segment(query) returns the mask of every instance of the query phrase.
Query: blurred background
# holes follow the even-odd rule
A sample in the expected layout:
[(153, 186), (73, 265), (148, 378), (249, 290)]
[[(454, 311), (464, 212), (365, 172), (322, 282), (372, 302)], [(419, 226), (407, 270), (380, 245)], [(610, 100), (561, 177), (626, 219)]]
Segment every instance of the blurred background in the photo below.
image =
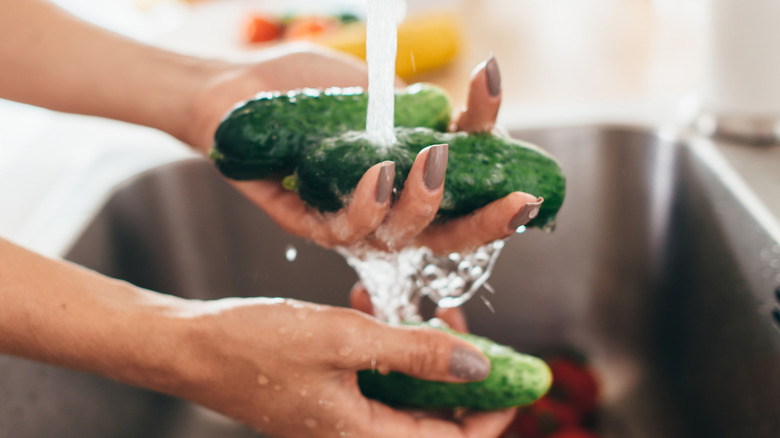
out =
[[(398, 72), (407, 82), (426, 81), (441, 85), (449, 92), (457, 106), (464, 103), (470, 71), (492, 53), (497, 57), (502, 73), (503, 103), (498, 122), (510, 128), (536, 127), (597, 122), (650, 124), (655, 126), (674, 125), (681, 120), (681, 102), (702, 90), (706, 26), (703, 10), (706, 0), (414, 0), (407, 3), (399, 30)], [(11, 213), (0, 215), (0, 235), (42, 249), (58, 237), (44, 235), (51, 226), (59, 237), (71, 229), (66, 219), (73, 217), (76, 224), (93, 208), (98, 187), (110, 187), (143, 169), (190, 155), (189, 150), (166, 135), (144, 128), (88, 117), (61, 114), (0, 100), (0, 205), (11, 206)], [(365, 54), (364, 37), (365, 0), (101, 0), (54, 0), (58, 5), (91, 22), (136, 39), (171, 50), (208, 57), (250, 59), (265, 48), (292, 41), (311, 41), (361, 56)], [(760, 153), (750, 150), (734, 154), (735, 165), (752, 160), (747, 169), (767, 161), (753, 156)], [(754, 185), (760, 191), (769, 184), (780, 185), (776, 172), (746, 172), (763, 175)], [(62, 192), (83, 190), (82, 207), (69, 200), (66, 212), (62, 210)], [(35, 217), (48, 217), (58, 211), (61, 219), (52, 225), (48, 219), (36, 223)], [(780, 216), (780, 206), (769, 206)], [(89, 182), (79, 176), (89, 172)], [(13, 184), (23, 177), (24, 184)]]

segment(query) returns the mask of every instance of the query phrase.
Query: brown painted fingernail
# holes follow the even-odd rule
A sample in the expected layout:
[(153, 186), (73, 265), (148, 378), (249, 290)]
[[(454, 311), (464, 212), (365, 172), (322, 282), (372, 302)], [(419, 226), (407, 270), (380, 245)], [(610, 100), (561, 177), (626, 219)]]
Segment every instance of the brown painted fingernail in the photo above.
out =
[(376, 192), (376, 202), (380, 204), (384, 203), (389, 197), (392, 192), (395, 173), (395, 163), (391, 161), (387, 161), (382, 164), (378, 178)]
[(450, 364), (450, 373), (455, 377), (466, 380), (483, 380), (490, 374), (490, 363), (481, 355), (472, 349), (467, 347), (455, 347), (451, 353)]
[(487, 62), (486, 67), (486, 75), (489, 94), (494, 97), (499, 95), (501, 91), (501, 80), (499, 68), (495, 57), (492, 53)]
[(423, 176), (426, 187), (430, 190), (436, 190), (441, 186), (444, 180), (446, 170), (448, 155), (448, 144), (430, 145), (427, 156)]
[(513, 218), (510, 222), (509, 227), (513, 230), (521, 226), (526, 224), (536, 217), (537, 217), (540, 211), (540, 208), (543, 202), (543, 198), (539, 197), (536, 201), (527, 203)]

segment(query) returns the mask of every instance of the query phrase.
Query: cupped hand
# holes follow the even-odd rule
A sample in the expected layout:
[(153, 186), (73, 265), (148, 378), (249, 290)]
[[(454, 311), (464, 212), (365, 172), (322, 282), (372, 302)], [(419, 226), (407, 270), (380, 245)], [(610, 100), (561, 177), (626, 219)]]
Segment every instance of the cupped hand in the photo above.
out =
[[(419, 152), (401, 194), (391, 194), (395, 172), (392, 162), (377, 163), (364, 174), (355, 190), (347, 207), (336, 213), (322, 214), (309, 207), (295, 193), (284, 188), (278, 180), (230, 181), (239, 191), (261, 208), (287, 232), (311, 240), (324, 247), (349, 246), (363, 242), (381, 250), (395, 250), (408, 246), (427, 246), (438, 254), (472, 249), (497, 239), (508, 237), (517, 227), (530, 221), (538, 210), (542, 200), (524, 192), (514, 192), (466, 216), (439, 224), (433, 222), (442, 197), (447, 159), (447, 145), (432, 145)], [(245, 100), (261, 90), (285, 91), (303, 87), (322, 88), (330, 86), (367, 86), (367, 70), (365, 64), (349, 56), (310, 46), (293, 46), (267, 51), (257, 63), (233, 65), (221, 68), (195, 102), (192, 142), (205, 153), (211, 146), (214, 132), (222, 118), (235, 103)], [(500, 79), (496, 60), (492, 58), (477, 67), (471, 77), (468, 105), (455, 116), (452, 128), (474, 132), (492, 130), (500, 102)]]
[(280, 299), (254, 298), (250, 299), (230, 299), (199, 303), (199, 309), (191, 319), (193, 348), (189, 383), (174, 391), (178, 395), (221, 412), (273, 437), (360, 437), (383, 438), (407, 437), (426, 438), (490, 438), (498, 436), (512, 419), (513, 410), (466, 415), (458, 421), (424, 417), (395, 409), (363, 397), (357, 384), (356, 371), (373, 368), (381, 372), (395, 370), (426, 379), (456, 382), (484, 379), (489, 371), (489, 363), (479, 350), (459, 338), (435, 329), (388, 325), (358, 311)]

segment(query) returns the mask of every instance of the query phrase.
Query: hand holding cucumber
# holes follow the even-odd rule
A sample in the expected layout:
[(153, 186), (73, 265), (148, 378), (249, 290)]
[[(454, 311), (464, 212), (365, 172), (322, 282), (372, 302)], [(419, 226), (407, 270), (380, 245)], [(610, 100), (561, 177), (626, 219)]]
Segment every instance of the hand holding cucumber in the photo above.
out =
[[(286, 231), (312, 240), (325, 247), (346, 246), (365, 240), (376, 247), (397, 249), (407, 245), (428, 246), (438, 253), (470, 249), (494, 240), (509, 236), (518, 226), (528, 223), (539, 213), (541, 200), (537, 196), (511, 189), (494, 196), (492, 203), (468, 205), (469, 215), (457, 210), (457, 216), (444, 221), (433, 222), (443, 198), (448, 203), (447, 182), (441, 178), (447, 166), (460, 166), (464, 175), (471, 164), (467, 159), (453, 164), (451, 146), (428, 148), (405, 151), (405, 162), (378, 159), (354, 175), (348, 203), (332, 208), (325, 214), (301, 199), (299, 193), (289, 190), (282, 185), (282, 177), (292, 171), (283, 160), (273, 161), (267, 167), (271, 173), (278, 171), (276, 176), (261, 172), (252, 176), (256, 169), (245, 165), (253, 160), (236, 159), (221, 148), (214, 149), (222, 155), (213, 155), (223, 172), (240, 191), (262, 208)], [(468, 109), (460, 113), (453, 125), (461, 129), (484, 130), (492, 127), (500, 100), (500, 81), (495, 61), (483, 64), (476, 70), (472, 80)], [(459, 150), (473, 146), (464, 134), (449, 134), (443, 131), (448, 127), (451, 108), (447, 107), (444, 118), (433, 117), (430, 128), (437, 131), (436, 138), (445, 143), (457, 143)], [(271, 81), (266, 82), (266, 89), (286, 89), (312, 86), (306, 77), (295, 83), (288, 74), (278, 87)], [(355, 72), (354, 66), (338, 58), (330, 58), (330, 69), (348, 68)], [(410, 106), (415, 106), (415, 97), (439, 99), (435, 92), (427, 94), (408, 91)], [(226, 102), (225, 95), (239, 96), (227, 92), (230, 81), (219, 86), (222, 103)], [(274, 63), (297, 62), (296, 58), (287, 54), (274, 59)], [(451, 186), (471, 187), (469, 180), (451, 180)], [(308, 132), (295, 122), (296, 133), (305, 136)], [(560, 203), (559, 199), (548, 203), (554, 213)], [(407, 126), (419, 126), (412, 115)], [(216, 128), (215, 112), (209, 125)], [(335, 96), (333, 100), (352, 98), (352, 96)], [(316, 189), (321, 185), (315, 181), (308, 186)], [(328, 170), (316, 164), (308, 168)], [(323, 100), (324, 92), (311, 101)], [(297, 101), (305, 100), (307, 96), (299, 95)], [(297, 139), (290, 144), (302, 144)], [(353, 85), (361, 85), (357, 79)]]
[(373, 368), (383, 371), (399, 371), (425, 379), (450, 382), (465, 382), (482, 378), (489, 368), (484, 356), (476, 347), (449, 333), (425, 327), (404, 327), (389, 325), (354, 310), (281, 299), (249, 298), (194, 303), (190, 321), (196, 349), (187, 351), (191, 358), (187, 375), (196, 377), (176, 390), (176, 394), (238, 419), (270, 436), (282, 438), (350, 436), (380, 438), (410, 437), (423, 438), (492, 438), (498, 436), (513, 419), (514, 410), (469, 413), (456, 421), (391, 408), (377, 401), (364, 398), (357, 383), (357, 371)]

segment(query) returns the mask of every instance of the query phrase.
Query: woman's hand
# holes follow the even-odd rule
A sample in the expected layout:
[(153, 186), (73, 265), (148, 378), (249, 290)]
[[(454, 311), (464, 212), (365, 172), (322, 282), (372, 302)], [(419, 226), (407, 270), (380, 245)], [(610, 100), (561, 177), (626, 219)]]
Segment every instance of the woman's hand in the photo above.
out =
[[(530, 221), (538, 210), (541, 200), (530, 194), (515, 192), (484, 207), (467, 216), (440, 224), (432, 223), (442, 197), (447, 159), (447, 145), (434, 145), (423, 150), (419, 153), (408, 177), (403, 191), (393, 205), (391, 193), (395, 172), (392, 162), (377, 163), (365, 173), (353, 194), (350, 204), (336, 214), (320, 214), (301, 201), (295, 193), (286, 189), (277, 180), (231, 181), (233, 185), (255, 204), (259, 206), (287, 232), (312, 240), (323, 247), (346, 246), (364, 242), (382, 250), (396, 250), (410, 245), (427, 246), (437, 253), (471, 249), (491, 241), (511, 235), (517, 227)], [(211, 145), (213, 133), (221, 120), (234, 103), (249, 98), (259, 90), (286, 90), (304, 87), (349, 86), (366, 86), (367, 76), (365, 65), (348, 56), (306, 46), (296, 46), (270, 52), (258, 63), (227, 68), (220, 72), (196, 101), (195, 134), (192, 142), (205, 152)], [(473, 132), (491, 130), (501, 101), (500, 78), (496, 61), (492, 57), (475, 69), (470, 85), (468, 105), (456, 115), (452, 127)]]
[(489, 373), (489, 362), (476, 348), (454, 336), (434, 329), (390, 326), (354, 310), (317, 305), (290, 300), (259, 299), (229, 299), (204, 303), (189, 325), (193, 328), (194, 354), (188, 362), (197, 371), (189, 370), (181, 374), (198, 377), (186, 385), (181, 385), (174, 393), (237, 419), (274, 437), (367, 437), (378, 438), (413, 437), (420, 438), (497, 437), (512, 419), (513, 410), (470, 414), (457, 421), (426, 417), (393, 409), (380, 403), (363, 397), (357, 384), (356, 370), (375, 368), (380, 372), (395, 370), (421, 378), (453, 382), (482, 379)]

